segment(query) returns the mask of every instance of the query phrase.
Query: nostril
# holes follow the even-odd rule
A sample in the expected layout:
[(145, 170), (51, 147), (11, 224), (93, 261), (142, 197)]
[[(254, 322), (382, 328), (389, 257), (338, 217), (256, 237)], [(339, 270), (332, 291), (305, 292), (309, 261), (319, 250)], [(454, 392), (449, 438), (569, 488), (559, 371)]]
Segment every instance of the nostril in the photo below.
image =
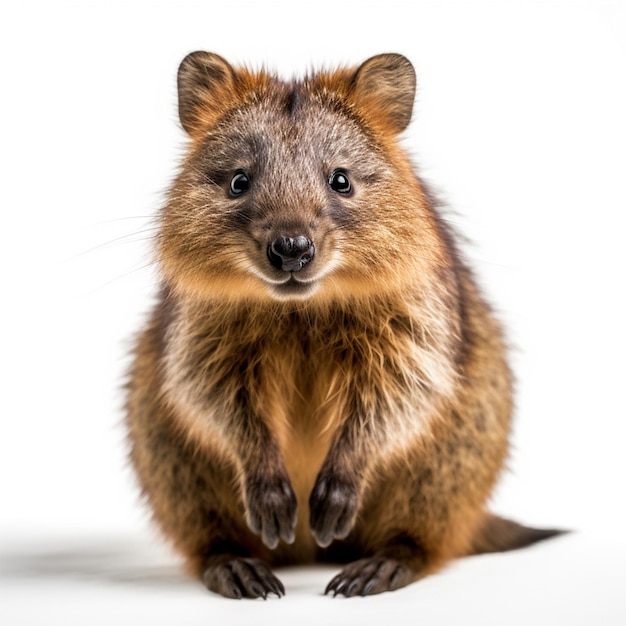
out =
[(311, 247), (311, 243), (305, 236), (299, 236), (294, 238), (290, 237), (279, 237), (270, 245), (274, 253), (279, 255), (284, 258), (297, 258)]
[(278, 269), (291, 272), (298, 271), (313, 259), (315, 252), (315, 245), (306, 237), (301, 235), (296, 237), (286, 237), (282, 236), (277, 238), (268, 246), (267, 253), (269, 259), (272, 265)]
[(283, 262), (283, 258), (276, 250), (274, 244), (269, 244), (267, 251), (267, 255), (271, 263), (274, 267), (278, 269), (282, 269)]

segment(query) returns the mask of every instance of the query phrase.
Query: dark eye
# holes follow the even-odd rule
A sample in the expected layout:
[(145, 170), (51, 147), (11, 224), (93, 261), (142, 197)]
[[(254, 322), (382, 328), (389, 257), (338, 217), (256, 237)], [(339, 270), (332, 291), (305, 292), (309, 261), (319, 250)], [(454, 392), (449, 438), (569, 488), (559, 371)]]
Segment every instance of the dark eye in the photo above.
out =
[(352, 189), (350, 181), (346, 175), (345, 171), (341, 170), (336, 170), (332, 172), (329, 178), (329, 185), (334, 191), (339, 193), (346, 194), (350, 193)]
[(234, 175), (230, 182), (229, 190), (231, 196), (238, 196), (248, 191), (250, 186), (250, 180), (247, 174), (242, 171), (237, 171)]

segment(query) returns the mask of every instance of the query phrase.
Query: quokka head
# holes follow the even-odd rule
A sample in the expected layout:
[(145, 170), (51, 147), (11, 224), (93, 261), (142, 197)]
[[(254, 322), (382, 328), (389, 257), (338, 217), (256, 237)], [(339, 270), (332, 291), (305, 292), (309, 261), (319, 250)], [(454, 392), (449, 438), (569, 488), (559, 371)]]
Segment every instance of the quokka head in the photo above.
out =
[(161, 214), (157, 254), (166, 277), (175, 289), (210, 298), (295, 300), (361, 297), (413, 285), (436, 270), (443, 248), (429, 203), (397, 138), (411, 120), (416, 84), (413, 66), (402, 55), (386, 54), (372, 57), (356, 68), (316, 73), (301, 81), (283, 82), (267, 72), (235, 68), (217, 54), (196, 51), (183, 59), (178, 72), (179, 117), (191, 140), (184, 163)]

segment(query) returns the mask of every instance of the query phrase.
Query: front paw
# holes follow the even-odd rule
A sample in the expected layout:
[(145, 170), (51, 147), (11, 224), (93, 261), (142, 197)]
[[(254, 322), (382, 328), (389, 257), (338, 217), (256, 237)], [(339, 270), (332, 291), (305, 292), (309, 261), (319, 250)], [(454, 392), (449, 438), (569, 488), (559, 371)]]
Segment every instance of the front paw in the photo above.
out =
[(332, 474), (323, 473), (319, 475), (310, 497), (310, 527), (318, 546), (327, 547), (335, 539), (344, 539), (352, 529), (356, 515), (358, 503), (358, 493), (356, 485), (352, 482)]
[(263, 542), (270, 549), (276, 548), (280, 539), (291, 544), (295, 539), (295, 528), (297, 516), (297, 503), (289, 479), (285, 477), (257, 477), (246, 481), (246, 521), (251, 531), (256, 534), (260, 534)]

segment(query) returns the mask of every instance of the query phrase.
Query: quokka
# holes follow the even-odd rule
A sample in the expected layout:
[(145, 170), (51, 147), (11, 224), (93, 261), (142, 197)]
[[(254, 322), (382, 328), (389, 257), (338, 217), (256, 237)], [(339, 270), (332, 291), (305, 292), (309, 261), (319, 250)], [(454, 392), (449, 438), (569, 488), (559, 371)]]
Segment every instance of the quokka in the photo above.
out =
[(502, 331), (459, 254), (452, 234), (397, 138), (411, 120), (416, 81), (412, 63), (397, 53), (374, 56), (356, 68), (316, 73), (300, 81), (283, 81), (267, 72), (235, 68), (217, 54), (195, 52), (183, 59), (178, 72), (179, 116), (191, 143), (161, 214), (155, 244), (162, 280), (160, 297), (136, 344), (128, 389), (127, 418), (132, 462), (157, 524), (184, 557), (189, 570), (215, 592), (231, 598), (279, 596), (286, 592), (271, 566), (322, 561), (346, 564), (325, 591), (346, 596), (374, 594), (406, 586), (459, 556), (521, 547), (559, 532), (528, 528), (488, 513), (485, 505), (505, 462), (511, 419), (511, 378)]

